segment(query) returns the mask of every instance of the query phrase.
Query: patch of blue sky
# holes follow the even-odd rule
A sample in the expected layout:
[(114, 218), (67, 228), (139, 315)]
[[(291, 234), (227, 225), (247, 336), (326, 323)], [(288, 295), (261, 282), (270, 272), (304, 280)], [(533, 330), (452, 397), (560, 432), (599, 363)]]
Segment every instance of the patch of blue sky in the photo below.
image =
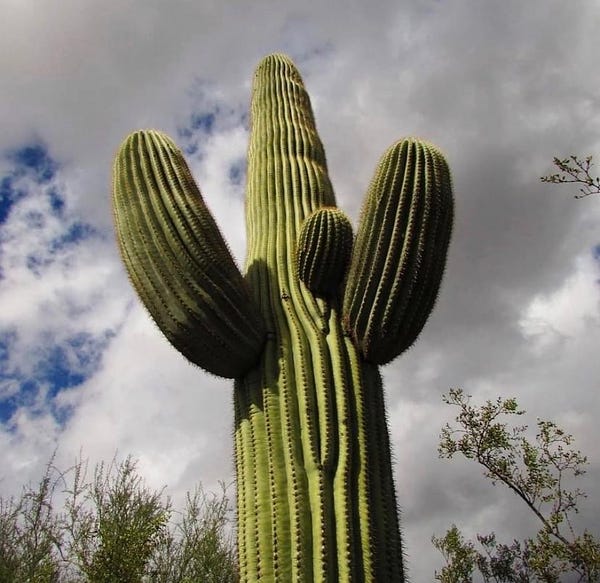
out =
[[(67, 254), (72, 251), (76, 251), (76, 247), (84, 241), (101, 235), (92, 225), (78, 220), (65, 221), (63, 230), (57, 236), (43, 240), (43, 245), (29, 251), (24, 258), (24, 263), (28, 270), (38, 278), (44, 275), (45, 269), (49, 267), (58, 261), (66, 261)], [(28, 213), (25, 218), (28, 228), (43, 229), (45, 218), (44, 213)]]
[[(56, 263), (62, 268), (68, 268), (82, 243), (90, 238), (103, 237), (91, 225), (69, 212), (60, 177), (60, 164), (53, 160), (46, 146), (37, 142), (10, 151), (2, 156), (9, 166), (4, 176), (0, 176), (0, 223), (4, 223), (4, 229), (0, 229), (0, 275), (11, 266), (25, 265), (42, 285), (46, 270)], [(66, 287), (57, 291), (65, 296), (56, 305), (75, 330), (65, 340), (64, 331), (55, 330), (41, 322), (33, 340), (24, 346), (15, 331), (0, 327), (0, 423), (6, 425), (18, 409), (25, 408), (31, 414), (52, 413), (60, 423), (66, 421), (67, 417), (57, 398), (61, 391), (82, 384), (99, 368), (102, 355), (114, 332), (108, 330), (94, 335), (84, 332), (77, 332), (77, 314), (94, 308), (88, 301), (74, 307), (69, 299), (68, 279), (64, 281)], [(21, 370), (17, 362), (28, 362), (27, 371)]]
[(201, 159), (204, 153), (203, 144), (216, 133), (226, 131), (239, 126), (246, 127), (248, 114), (246, 105), (238, 102), (228, 101), (221, 95), (217, 87), (204, 80), (197, 79), (190, 87), (188, 91), (190, 102), (190, 108), (178, 124), (177, 132), (180, 145), (186, 155)]
[(55, 177), (56, 173), (59, 168), (59, 164), (51, 157), (45, 144), (38, 142), (37, 143), (29, 144), (8, 152), (7, 159), (16, 165), (17, 170), (31, 171), (36, 182), (40, 184), (49, 182)]
[(11, 422), (15, 414), (19, 411), (25, 410), (32, 416), (37, 416), (44, 413), (49, 409), (53, 408), (51, 404), (47, 405), (44, 396), (47, 388), (34, 379), (29, 379), (19, 380), (11, 379), (18, 387), (18, 391), (9, 397), (5, 398), (0, 401), (0, 424), (5, 429), (12, 430)]
[(97, 230), (90, 224), (79, 221), (74, 221), (66, 228), (65, 232), (51, 241), (49, 248), (51, 252), (55, 252), (61, 250), (70, 245), (75, 245), (94, 236), (98, 235)]
[(38, 363), (36, 369), (36, 380), (39, 382), (47, 382), (49, 386), (48, 397), (51, 398), (55, 397), (61, 390), (81, 384), (86, 378), (86, 374), (73, 362), (68, 350), (65, 346), (55, 346), (50, 349), (46, 358)]
[[(45, 267), (60, 259), (66, 251), (75, 249), (76, 245), (94, 236), (102, 237), (91, 225), (69, 214), (60, 179), (60, 164), (52, 158), (46, 146), (38, 141), (9, 151), (4, 154), (4, 160), (10, 164), (5, 176), (0, 177), (0, 225), (10, 220), (11, 211), (23, 203), (22, 212), (14, 216), (27, 231), (38, 233), (34, 240), (36, 248), (23, 249), (23, 262), (30, 271), (38, 277), (42, 276)], [(12, 245), (9, 233), (18, 233), (20, 229), (0, 231), (0, 245)], [(0, 264), (0, 280), (4, 273), (4, 266)]]
[(600, 262), (600, 244), (596, 244), (592, 249), (592, 255), (595, 260)]
[(51, 185), (56, 177), (60, 167), (59, 163), (50, 156), (47, 146), (39, 141), (5, 152), (3, 156), (10, 166), (9, 172), (0, 178), (0, 225), (6, 221), (13, 206), (28, 194), (28, 190), (23, 185), (23, 179), (28, 178), (35, 186), (46, 187), (44, 191), (50, 200), (50, 206), (53, 212), (60, 214), (64, 206), (64, 200), (57, 188)]
[(232, 164), (230, 166), (228, 170), (228, 178), (231, 183), (236, 186), (240, 185), (244, 182), (246, 175), (246, 160), (242, 158), (237, 160)]
[[(66, 225), (64, 231), (59, 235), (50, 240), (45, 248), (28, 254), (25, 260), (25, 264), (28, 270), (38, 277), (42, 276), (45, 268), (53, 264), (57, 259), (60, 254), (86, 240), (99, 235), (98, 231), (91, 225), (80, 221), (75, 221)], [(37, 228), (41, 227), (42, 223), (40, 222)]]
[(190, 139), (198, 132), (200, 132), (209, 135), (213, 132), (215, 126), (216, 116), (218, 112), (218, 105), (215, 111), (196, 112), (192, 112), (186, 121), (186, 125), (178, 128), (178, 133), (179, 137)]
[(98, 336), (83, 332), (75, 334), (60, 344), (53, 344), (49, 337), (47, 347), (34, 349), (31, 356), (37, 361), (31, 374), (25, 377), (17, 370), (11, 370), (9, 358), (12, 343), (10, 337), (0, 341), (0, 384), (12, 387), (0, 395), (0, 424), (7, 424), (18, 409), (24, 408), (33, 416), (50, 411), (59, 423), (66, 423), (72, 410), (58, 403), (56, 398), (60, 392), (80, 385), (92, 376), (100, 367), (103, 353), (114, 334), (109, 330)]
[(15, 184), (15, 177), (11, 175), (1, 177), (0, 182), (0, 224), (5, 222), (14, 204), (27, 193), (22, 189), (17, 188)]
[[(9, 422), (15, 413), (18, 409), (18, 404), (14, 394), (13, 394), (8, 397), (4, 397), (0, 402), (0, 426), (1, 426)], [(18, 391), (17, 396), (20, 392), (20, 386)]]
[(48, 188), (46, 192), (50, 202), (50, 207), (53, 213), (57, 216), (62, 216), (65, 206), (65, 202), (64, 198), (56, 187), (53, 186)]
[(216, 112), (200, 113), (192, 113), (190, 120), (190, 129), (193, 131), (197, 131), (199, 130), (205, 133), (210, 135), (213, 131), (215, 126), (216, 116), (218, 113), (219, 108), (217, 104), (216, 108)]

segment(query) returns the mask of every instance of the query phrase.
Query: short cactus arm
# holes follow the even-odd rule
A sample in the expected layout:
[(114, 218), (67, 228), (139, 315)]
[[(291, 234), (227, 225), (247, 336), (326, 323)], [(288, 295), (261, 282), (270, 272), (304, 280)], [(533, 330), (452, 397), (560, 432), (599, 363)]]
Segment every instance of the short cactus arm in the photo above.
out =
[(421, 331), (433, 307), (441, 282), (452, 228), (453, 214), (453, 201), (451, 179), (447, 163), (437, 148), (419, 140), (409, 138), (400, 141), (390, 147), (382, 157), (368, 191), (363, 208), (344, 296), (343, 315), (345, 329), (354, 339), (365, 359), (376, 364), (385, 364), (403, 352), (414, 342)]
[(133, 285), (155, 321), (172, 344), (191, 361), (216, 375), (232, 378), (241, 375), (255, 364), (262, 350), (265, 332), (262, 318), (250, 300), (248, 289), (216, 225), (201, 196), (181, 153), (169, 138), (157, 131), (139, 131), (129, 136), (122, 145), (115, 161), (113, 179), (113, 206), (119, 248)]
[(351, 223), (342, 211), (333, 207), (322, 207), (310, 215), (303, 223), (298, 243), (297, 257), (298, 267), (298, 276), (315, 295), (332, 298), (336, 298), (347, 270), (352, 248), (353, 237)]

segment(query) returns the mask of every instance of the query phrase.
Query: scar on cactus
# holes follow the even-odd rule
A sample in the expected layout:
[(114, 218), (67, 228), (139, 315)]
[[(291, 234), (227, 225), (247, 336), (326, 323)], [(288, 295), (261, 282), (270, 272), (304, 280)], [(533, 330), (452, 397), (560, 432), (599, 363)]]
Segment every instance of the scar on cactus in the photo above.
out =
[(261, 60), (253, 81), (246, 195), (247, 253), (244, 275), (238, 270), (179, 149), (161, 132), (148, 130), (132, 133), (121, 146), (114, 165), (113, 206), (119, 248), (133, 286), (164, 335), (187, 359), (213, 374), (235, 379), (233, 392), (239, 564), (241, 581), (404, 582), (403, 553), (382, 382), (378, 367), (394, 359), (415, 342), (435, 303), (443, 273), (454, 218), (450, 171), (442, 154), (432, 145), (414, 138), (401, 139), (384, 152), (366, 196), (354, 240), (349, 219), (337, 207), (308, 95), (297, 69), (288, 57), (276, 53)]

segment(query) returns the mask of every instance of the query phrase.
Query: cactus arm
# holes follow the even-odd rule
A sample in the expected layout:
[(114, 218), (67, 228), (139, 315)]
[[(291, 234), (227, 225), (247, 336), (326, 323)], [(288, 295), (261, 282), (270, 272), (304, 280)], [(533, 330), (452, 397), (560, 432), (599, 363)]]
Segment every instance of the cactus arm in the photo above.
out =
[(297, 254), (298, 272), (298, 277), (315, 295), (329, 297), (336, 297), (345, 274), (350, 257), (352, 245), (352, 228), (350, 222), (344, 213), (335, 207), (323, 207), (310, 214), (302, 225), (299, 237)]
[(264, 340), (264, 327), (261, 316), (252, 304), (247, 287), (194, 182), (182, 155), (168, 138), (158, 131), (135, 132), (124, 141), (116, 158), (113, 177), (113, 204), (118, 243), (132, 283), (155, 321), (173, 345), (192, 362), (217, 375), (233, 378), (247, 371), (258, 359)]
[(452, 187), (447, 163), (437, 148), (421, 141), (410, 138), (394, 144), (382, 157), (366, 197), (352, 257), (344, 299), (344, 323), (346, 331), (353, 337), (365, 359), (378, 364), (385, 364), (397, 356), (412, 344), (422, 329), (432, 309), (439, 289), (452, 227), (453, 210)]

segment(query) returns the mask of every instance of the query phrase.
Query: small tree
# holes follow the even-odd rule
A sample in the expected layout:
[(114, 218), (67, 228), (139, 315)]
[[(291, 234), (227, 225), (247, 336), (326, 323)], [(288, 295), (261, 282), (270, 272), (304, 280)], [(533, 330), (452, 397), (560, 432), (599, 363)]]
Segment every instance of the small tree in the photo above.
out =
[(97, 466), (92, 483), (85, 483), (85, 468), (80, 462), (75, 468), (73, 488), (69, 490), (63, 526), (68, 534), (68, 555), (72, 564), (85, 575), (90, 583), (136, 583), (141, 581), (149, 563), (158, 546), (161, 534), (166, 530), (171, 511), (170, 501), (163, 499), (162, 491), (154, 492), (148, 489), (136, 471), (136, 463), (128, 456), (122, 464), (111, 463), (108, 467), (103, 463)]
[(61, 533), (56, 516), (52, 513), (52, 499), (57, 482), (51, 459), (37, 488), (25, 485), (20, 498), (0, 499), (0, 582), (5, 583), (53, 583), (59, 580), (59, 560), (57, 550), (61, 543)]
[[(188, 494), (186, 506), (182, 512), (175, 512), (163, 492), (150, 490), (136, 471), (136, 462), (130, 456), (120, 463), (98, 464), (91, 479), (87, 479), (87, 464), (81, 460), (65, 472), (59, 472), (50, 461), (42, 479), (37, 487), (26, 486), (19, 498), (0, 499), (0, 583), (159, 583), (230, 583), (238, 580), (235, 547), (229, 530), (230, 509), (224, 488), (221, 496), (208, 496), (198, 487), (193, 494)], [(62, 507), (55, 507), (60, 484), (66, 498)]]
[(592, 156), (581, 159), (574, 155), (572, 155), (567, 158), (562, 159), (555, 157), (552, 161), (560, 172), (540, 177), (541, 181), (555, 184), (574, 183), (580, 185), (580, 194), (576, 194), (574, 198), (583, 198), (593, 194), (600, 194), (600, 177), (595, 177), (591, 174), (592, 160)]
[(572, 523), (572, 515), (578, 512), (578, 500), (586, 494), (578, 488), (570, 489), (566, 485), (569, 478), (578, 477), (585, 473), (586, 457), (572, 448), (573, 438), (551, 421), (538, 420), (535, 440), (531, 441), (526, 437), (527, 425), (509, 427), (502, 418), (524, 415), (514, 398), (490, 401), (478, 408), (471, 405), (469, 396), (459, 389), (453, 389), (444, 398), (445, 403), (459, 407), (457, 418), (458, 429), (447, 424), (442, 430), (439, 448), (440, 458), (452, 458), (456, 453), (476, 461), (484, 467), (484, 474), (494, 485), (501, 483), (513, 491), (540, 521), (541, 527), (536, 536), (523, 542), (513, 541), (510, 545), (498, 544), (495, 535), (476, 536), (482, 552), (471, 542), (466, 542), (455, 525), (441, 538), (433, 537), (432, 541), (445, 557), (447, 563), (441, 573), (436, 573), (436, 580), (446, 583), (461, 583), (471, 581), (473, 573), (478, 570), (485, 582), (559, 582), (562, 575), (570, 574), (585, 582), (600, 581), (600, 543), (588, 530), (578, 535)]
[(153, 583), (192, 583), (200, 581), (204, 583), (231, 583), (239, 580), (233, 532), (227, 529), (231, 510), (224, 485), (222, 496), (208, 495), (199, 487), (193, 494), (188, 493), (185, 508), (174, 528), (164, 533), (156, 554), (153, 559), (152, 578)]

